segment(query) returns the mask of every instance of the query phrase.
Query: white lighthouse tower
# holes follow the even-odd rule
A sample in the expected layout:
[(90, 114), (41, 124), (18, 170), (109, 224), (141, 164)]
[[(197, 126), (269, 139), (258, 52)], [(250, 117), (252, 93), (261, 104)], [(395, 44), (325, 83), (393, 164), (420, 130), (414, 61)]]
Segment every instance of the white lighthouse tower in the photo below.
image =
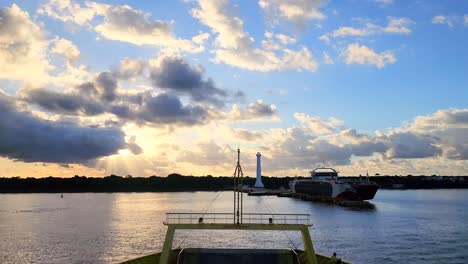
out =
[(256, 154), (257, 160), (257, 166), (256, 177), (256, 181), (254, 187), (257, 188), (264, 188), (261, 177), (262, 177), (261, 172), (261, 155), (259, 152)]

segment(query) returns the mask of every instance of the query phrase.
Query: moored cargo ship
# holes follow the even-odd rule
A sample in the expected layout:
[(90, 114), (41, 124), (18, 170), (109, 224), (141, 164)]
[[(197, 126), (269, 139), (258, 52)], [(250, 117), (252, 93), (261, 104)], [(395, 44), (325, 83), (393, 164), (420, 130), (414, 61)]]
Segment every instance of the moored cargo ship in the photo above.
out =
[(296, 179), (289, 182), (289, 186), (292, 193), (309, 194), (307, 195), (328, 197), (336, 199), (351, 200), (369, 200), (373, 199), (378, 189), (378, 185), (375, 183), (368, 180), (368, 177), (364, 180), (347, 180), (345, 181), (338, 179), (338, 173), (335, 169), (331, 168), (319, 167), (321, 168), (316, 168), (310, 172), (312, 178), (306, 179)]

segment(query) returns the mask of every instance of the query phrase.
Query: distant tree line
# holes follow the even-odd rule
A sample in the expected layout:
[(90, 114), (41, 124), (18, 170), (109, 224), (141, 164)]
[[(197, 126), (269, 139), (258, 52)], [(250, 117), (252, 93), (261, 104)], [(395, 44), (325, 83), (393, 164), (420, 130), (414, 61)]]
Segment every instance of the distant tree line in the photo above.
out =
[[(204, 176), (185, 176), (178, 174), (171, 174), (166, 177), (153, 176), (149, 177), (139, 177), (110, 175), (106, 177), (96, 177), (76, 176), (69, 178), (48, 177), (44, 178), (22, 178), (18, 177), (8, 178), (0, 178), (0, 193), (37, 193), (86, 192), (165, 192), (188, 191), (209, 191), (232, 190), (233, 186), (233, 180), (232, 176), (224, 176), (214, 177), (210, 175)], [(420, 189), (425, 188), (429, 189), (440, 188), (468, 188), (468, 176), (449, 177), (443, 176), (373, 176), (369, 179), (375, 182), (382, 188), (397, 188)], [(262, 180), (266, 188), (274, 189), (281, 188), (288, 188), (288, 183), (295, 177), (271, 177), (263, 176)], [(252, 186), (255, 182), (255, 178), (249, 177), (244, 177), (244, 185)], [(357, 179), (356, 177), (339, 177), (342, 178), (348, 178)]]

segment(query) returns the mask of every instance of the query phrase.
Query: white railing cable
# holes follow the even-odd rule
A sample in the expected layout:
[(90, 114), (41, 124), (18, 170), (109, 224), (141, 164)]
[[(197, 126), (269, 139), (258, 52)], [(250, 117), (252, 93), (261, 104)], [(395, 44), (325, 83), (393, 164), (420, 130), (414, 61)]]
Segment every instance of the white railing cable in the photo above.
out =
[[(216, 195), (208, 204), (202, 214), (200, 218), (202, 219), (204, 215), (208, 210), (214, 202), (219, 196), (221, 192), (219, 190)], [(183, 239), (179, 245), (178, 247), (179, 249), (184, 241), (185, 241), (189, 234), (189, 232), (188, 231), (186, 235)], [(190, 216), (190, 223), (192, 223), (192, 216)], [(167, 213), (166, 215), (166, 220), (167, 218)], [(180, 215), (179, 216), (180, 218)]]
[[(267, 201), (263, 201), (262, 197), (260, 197), (260, 201), (267, 209), (270, 213), (275, 212), (275, 210), (270, 206), (265, 202)], [(298, 249), (296, 245), (292, 240), (287, 233), (287, 231), (284, 232), (286, 233), (284, 233), (289, 241), (291, 242), (292, 246), (296, 249)], [(284, 224), (286, 224), (286, 217), (284, 217)], [(273, 222), (275, 221), (274, 217), (273, 219), (272, 218)]]

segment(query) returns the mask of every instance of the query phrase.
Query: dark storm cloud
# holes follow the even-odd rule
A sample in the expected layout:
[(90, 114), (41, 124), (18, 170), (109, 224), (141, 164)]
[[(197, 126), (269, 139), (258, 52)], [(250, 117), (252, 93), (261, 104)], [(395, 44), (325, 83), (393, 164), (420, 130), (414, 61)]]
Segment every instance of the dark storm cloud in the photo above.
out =
[(366, 141), (368, 142), (360, 142), (356, 144), (349, 144), (345, 146), (350, 149), (351, 153), (356, 156), (370, 156), (374, 153), (381, 153), (386, 152), (388, 148), (384, 143), (380, 142), (370, 141)]
[(135, 116), (138, 120), (143, 120), (149, 123), (176, 124), (192, 125), (196, 124), (203, 123), (208, 116), (207, 112), (203, 108), (196, 106), (183, 106), (179, 99), (175, 96), (167, 94), (159, 94), (158, 96), (146, 98), (142, 106), (141, 111), (137, 112)]
[[(2, 115), (0, 119), (0, 155), (11, 159), (29, 162), (79, 163), (84, 163), (90, 160), (117, 153), (119, 149), (127, 148), (128, 146), (124, 139), (124, 134), (118, 127), (107, 128), (84, 126), (68, 122), (54, 122), (38, 118), (28, 112), (19, 110), (16, 105), (14, 99), (0, 92), (0, 111)], [(131, 143), (131, 149), (138, 150), (134, 143)]]
[(182, 59), (175, 57), (164, 57), (158, 67), (154, 68), (151, 72), (150, 77), (153, 83), (157, 87), (179, 93), (190, 95), (193, 100), (197, 102), (206, 102), (218, 105), (223, 105), (222, 99), (226, 97), (227, 95), (226, 91), (217, 88), (212, 79), (203, 80), (203, 71), (201, 67), (195, 67), (191, 66)]
[(101, 114), (110, 113), (120, 118), (120, 121), (152, 125), (194, 125), (203, 123), (208, 120), (209, 116), (208, 111), (202, 107), (188, 104), (184, 106), (176, 95), (161, 93), (157, 95), (153, 95), (151, 91), (146, 91), (135, 93), (128, 93), (121, 89), (118, 89), (118, 81), (114, 74), (110, 72), (101, 72), (95, 76), (90, 80), (79, 85), (67, 92), (57, 92), (47, 89), (39, 89), (25, 90), (20, 93), (22, 99), (28, 103), (38, 105), (43, 109), (55, 113), (68, 115), (87, 116), (92, 116)]
[(249, 105), (248, 110), (254, 116), (262, 117), (267, 116), (272, 116), (276, 114), (276, 107), (273, 105), (269, 104), (265, 104), (261, 101), (257, 101), (256, 103), (253, 103)]
[(236, 104), (233, 105), (230, 118), (236, 121), (240, 121), (259, 120), (271, 118), (275, 117), (277, 114), (277, 109), (275, 105), (271, 104), (265, 104), (262, 100), (258, 100), (255, 102), (249, 104), (246, 108), (241, 108)]
[(134, 34), (139, 35), (149, 35), (154, 34), (155, 31), (161, 34), (170, 34), (172, 27), (171, 23), (163, 21), (157, 20), (152, 19), (149, 15), (145, 14), (141, 11), (132, 9), (131, 7), (125, 5), (121, 6), (111, 6), (106, 10), (106, 14), (105, 19), (107, 24), (112, 25), (113, 28), (122, 30), (126, 30), (130, 31)]
[(395, 133), (388, 136), (389, 141), (389, 149), (385, 154), (390, 158), (424, 158), (438, 156), (443, 152), (436, 146), (438, 139), (430, 136), (413, 134), (413, 133), (406, 132), (404, 133)]
[(107, 102), (112, 102), (118, 99), (118, 82), (116, 77), (113, 73), (106, 71), (99, 73), (92, 78), (88, 81), (76, 86), (73, 92), (80, 96), (88, 98), (92, 98), (96, 100), (99, 100)]
[(117, 87), (117, 81), (115, 77), (112, 73), (108, 72), (100, 72), (95, 80), (95, 84), (101, 98), (106, 101), (110, 102), (114, 101), (117, 97), (116, 91)]
[(88, 116), (98, 115), (104, 112), (104, 109), (102, 105), (93, 100), (87, 99), (84, 97), (77, 94), (69, 93), (61, 93), (50, 90), (44, 89), (35, 89), (25, 92), (24, 98), (27, 102), (36, 104), (46, 110), (59, 113), (70, 114), (77, 114), (81, 113)]

